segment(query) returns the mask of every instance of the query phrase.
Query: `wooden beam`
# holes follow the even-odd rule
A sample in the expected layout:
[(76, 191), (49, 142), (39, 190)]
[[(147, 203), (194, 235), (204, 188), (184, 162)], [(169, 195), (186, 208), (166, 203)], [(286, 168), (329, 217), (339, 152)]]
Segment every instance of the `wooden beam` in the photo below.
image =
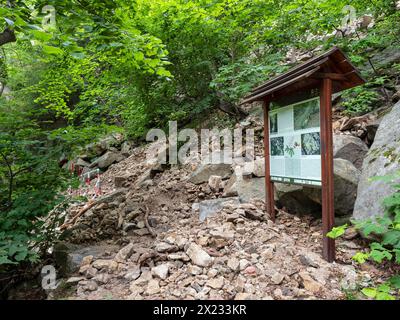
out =
[(269, 127), (269, 108), (270, 102), (268, 98), (264, 99), (264, 147), (265, 169), (265, 189), (266, 193), (265, 198), (266, 210), (273, 222), (275, 222), (276, 218), (274, 196), (274, 185), (270, 177), (270, 156)]
[(289, 86), (296, 83), (309, 77), (320, 69), (320, 67), (317, 67), (303, 74), (298, 75), (296, 78), (291, 79), (264, 92), (264, 91), (254, 96), (249, 97), (244, 100), (241, 104), (242, 105), (248, 103), (250, 103), (256, 101), (261, 101), (266, 97), (273, 93)]
[(328, 78), (335, 81), (348, 81), (346, 75), (335, 73), (322, 73), (317, 72), (311, 76), (312, 78), (323, 79)]
[(321, 152), (321, 169), (322, 191), (322, 212), (323, 234), (323, 258), (329, 262), (333, 262), (335, 259), (335, 243), (334, 239), (329, 238), (325, 235), (334, 227), (334, 183), (333, 160), (333, 144), (332, 121), (332, 80), (329, 78), (324, 78), (322, 82), (320, 101), (320, 130)]

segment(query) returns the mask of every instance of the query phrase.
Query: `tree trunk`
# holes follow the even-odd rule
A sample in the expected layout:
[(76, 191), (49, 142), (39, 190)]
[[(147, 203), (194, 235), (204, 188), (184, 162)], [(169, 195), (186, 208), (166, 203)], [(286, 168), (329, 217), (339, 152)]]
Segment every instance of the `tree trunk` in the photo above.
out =
[(7, 43), (14, 42), (16, 41), (16, 39), (14, 31), (7, 28), (1, 33), (0, 34), (0, 46), (1, 46)]

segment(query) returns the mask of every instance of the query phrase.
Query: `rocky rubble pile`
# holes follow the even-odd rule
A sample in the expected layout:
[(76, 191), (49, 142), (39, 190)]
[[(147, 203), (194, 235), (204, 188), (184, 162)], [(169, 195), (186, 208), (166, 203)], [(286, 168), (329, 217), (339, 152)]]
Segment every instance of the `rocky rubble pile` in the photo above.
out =
[[(355, 289), (358, 284), (368, 284), (371, 280), (365, 271), (354, 269), (351, 257), (361, 248), (349, 239), (356, 237), (355, 233), (338, 242), (338, 263), (329, 264), (320, 258), (321, 246), (321, 220), (311, 216), (291, 215), (285, 212), (292, 207), (299, 213), (308, 213), (319, 210), (320, 195), (316, 191), (301, 187), (276, 184), (276, 198), (281, 208), (275, 225), (264, 212), (264, 164), (262, 145), (262, 120), (257, 111), (236, 126), (243, 128), (256, 128), (255, 160), (246, 159), (246, 149), (239, 150), (232, 164), (202, 164), (198, 160), (186, 165), (159, 165), (150, 151), (151, 146), (134, 148), (126, 159), (110, 165), (101, 178), (104, 195), (86, 203), (78, 203), (69, 209), (63, 236), (69, 244), (79, 245), (71, 249), (66, 249), (59, 264), (70, 263), (68, 283), (76, 285), (76, 290), (69, 298), (88, 299), (150, 299), (157, 298), (180, 299), (340, 299), (344, 297), (341, 289)], [(335, 136), (335, 206), (342, 215), (352, 211), (362, 161), (369, 148), (359, 138), (348, 136)], [(234, 173), (239, 165), (242, 177)], [(369, 266), (368, 274), (374, 267)]]
[[(66, 281), (77, 285), (76, 293), (70, 298), (87, 299), (104, 299), (108, 298), (123, 299), (309, 299), (321, 298), (328, 299), (339, 299), (344, 297), (341, 288), (355, 288), (356, 282), (360, 276), (352, 266), (334, 263), (330, 264), (321, 259), (319, 254), (321, 238), (320, 233), (320, 225), (310, 220), (306, 221), (281, 212), (276, 225), (264, 214), (262, 201), (254, 201), (247, 204), (236, 204), (228, 201), (217, 214), (203, 223), (199, 222), (198, 214), (191, 214), (188, 218), (178, 220), (174, 229), (157, 232), (156, 239), (149, 236), (133, 236), (125, 238), (126, 243), (118, 252), (110, 253), (108, 257), (95, 258), (89, 255), (83, 258), (78, 272)], [(159, 212), (156, 218), (167, 217), (172, 218), (172, 212)]]

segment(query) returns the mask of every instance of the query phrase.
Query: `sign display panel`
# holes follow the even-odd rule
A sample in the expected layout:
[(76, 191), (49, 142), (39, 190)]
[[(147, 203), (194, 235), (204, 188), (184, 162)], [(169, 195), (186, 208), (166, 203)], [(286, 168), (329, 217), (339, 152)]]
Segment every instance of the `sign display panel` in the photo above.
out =
[(321, 154), (320, 131), (320, 99), (318, 97), (290, 105), (274, 109), (269, 112), (270, 127), (270, 171), (271, 181), (295, 184), (321, 186)]

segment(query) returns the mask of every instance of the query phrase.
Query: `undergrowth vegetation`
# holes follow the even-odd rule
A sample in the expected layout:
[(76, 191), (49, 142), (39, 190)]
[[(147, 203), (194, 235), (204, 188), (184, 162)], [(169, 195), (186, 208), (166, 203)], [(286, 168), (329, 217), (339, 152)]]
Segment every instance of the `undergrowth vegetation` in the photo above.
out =
[(133, 1), (19, 0), (0, 2), (0, 266), (36, 261), (46, 246), (48, 222), (45, 218), (54, 207), (63, 201), (59, 194), (72, 183), (70, 177), (60, 169), (59, 160), (64, 153), (68, 156), (85, 144), (115, 131), (122, 132), (131, 139), (141, 140), (149, 128), (165, 126), (170, 120), (178, 121), (180, 126), (194, 126), (200, 118), (221, 111), (236, 119), (240, 118), (238, 102), (254, 86), (290, 68), (288, 52), (308, 53), (317, 47), (319, 52), (338, 44), (362, 71), (370, 84), (343, 95), (343, 106), (349, 115), (359, 115), (374, 109), (387, 102), (384, 93), (393, 89), (397, 77), (390, 72), (392, 64), (380, 64), (373, 61), (373, 56), (385, 48), (398, 48), (400, 26), (397, 22), (400, 17), (393, 1), (385, 0), (366, 1), (362, 0), (351, 1), (358, 17), (369, 13), (375, 18), (375, 26), (350, 34), (332, 32), (345, 28), (344, 21), (349, 12), (343, 9), (348, 3), (343, 0), (326, 1), (224, 0), (139, 0)]

